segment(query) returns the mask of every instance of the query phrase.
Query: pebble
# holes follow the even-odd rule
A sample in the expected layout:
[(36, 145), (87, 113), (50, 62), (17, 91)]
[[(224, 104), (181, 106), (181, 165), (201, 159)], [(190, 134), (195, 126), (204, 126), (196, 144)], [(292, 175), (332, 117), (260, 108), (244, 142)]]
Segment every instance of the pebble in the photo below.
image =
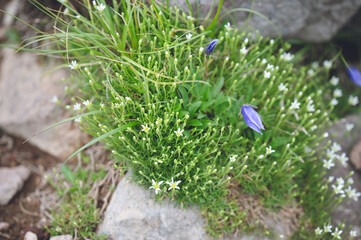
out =
[(30, 231), (29, 231), (25, 234), (24, 239), (25, 240), (38, 240), (37, 235), (34, 233)]

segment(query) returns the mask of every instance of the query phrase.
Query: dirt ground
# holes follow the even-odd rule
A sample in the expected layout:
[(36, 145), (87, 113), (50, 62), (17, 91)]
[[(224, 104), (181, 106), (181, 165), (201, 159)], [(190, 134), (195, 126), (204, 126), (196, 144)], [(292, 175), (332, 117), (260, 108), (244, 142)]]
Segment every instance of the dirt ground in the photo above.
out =
[(46, 216), (42, 216), (44, 211), (40, 210), (41, 202), (40, 196), (35, 194), (39, 188), (43, 186), (43, 176), (45, 172), (55, 166), (58, 162), (58, 160), (34, 147), (27, 143), (23, 144), (23, 140), (7, 136), (6, 134), (0, 133), (0, 167), (13, 167), (19, 165), (24, 165), (32, 170), (29, 178), (25, 183), (21, 191), (17, 193), (7, 206), (0, 206), (0, 222), (6, 222), (10, 224), (9, 230), (4, 231), (0, 231), (0, 240), (15, 239), (23, 239), (24, 235), (27, 231), (32, 231), (38, 235), (38, 239), (41, 240), (49, 239), (49, 235), (42, 225), (45, 223)]

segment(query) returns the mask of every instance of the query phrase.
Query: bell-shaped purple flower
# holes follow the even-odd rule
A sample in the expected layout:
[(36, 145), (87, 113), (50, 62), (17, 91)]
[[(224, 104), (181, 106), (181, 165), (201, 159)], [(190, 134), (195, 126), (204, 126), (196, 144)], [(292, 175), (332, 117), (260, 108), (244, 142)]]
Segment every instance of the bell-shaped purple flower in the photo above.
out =
[(213, 39), (207, 47), (205, 51), (205, 54), (209, 56), (212, 52), (214, 49), (216, 45), (219, 41), (219, 39), (214, 39), (214, 41)]
[(347, 71), (350, 78), (354, 83), (360, 87), (361, 87), (361, 74), (359, 70), (355, 67), (350, 66), (352, 67), (347, 68)]
[(255, 111), (251, 105), (246, 104), (242, 106), (240, 113), (242, 113), (244, 119), (246, 123), (249, 127), (262, 135), (261, 131), (259, 130), (265, 130), (264, 126), (263, 126), (261, 118), (259, 114)]

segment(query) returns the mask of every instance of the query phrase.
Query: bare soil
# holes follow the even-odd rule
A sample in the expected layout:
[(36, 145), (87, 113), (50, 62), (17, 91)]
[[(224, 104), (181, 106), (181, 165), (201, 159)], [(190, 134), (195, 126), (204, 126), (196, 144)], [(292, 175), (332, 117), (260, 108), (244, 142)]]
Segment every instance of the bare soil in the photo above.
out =
[(42, 216), (40, 209), (42, 201), (33, 194), (41, 183), (45, 172), (53, 167), (58, 163), (57, 159), (27, 143), (23, 144), (23, 140), (0, 133), (0, 167), (13, 167), (19, 165), (23, 165), (31, 169), (31, 174), (29, 178), (25, 183), (21, 191), (17, 193), (11, 201), (5, 206), (0, 206), (0, 222), (6, 222), (10, 224), (10, 228), (5, 231), (0, 231), (0, 240), (15, 239), (22, 239), (27, 231), (31, 231), (37, 234), (39, 240), (47, 240), (50, 236), (47, 232), (44, 227), (46, 220), (46, 216)]

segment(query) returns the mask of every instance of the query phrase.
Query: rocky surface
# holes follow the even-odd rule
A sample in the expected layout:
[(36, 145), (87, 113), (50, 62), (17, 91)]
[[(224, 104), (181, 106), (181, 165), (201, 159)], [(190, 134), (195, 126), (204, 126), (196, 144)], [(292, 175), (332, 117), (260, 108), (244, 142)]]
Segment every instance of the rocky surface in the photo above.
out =
[(55, 236), (50, 238), (50, 240), (73, 240), (73, 237), (70, 235), (62, 235), (60, 236)]
[[(105, 213), (103, 222), (99, 224), (97, 234), (104, 234), (108, 236), (113, 240), (137, 239), (152, 240), (165, 240), (169, 239), (176, 240), (190, 239), (201, 240), (215, 240), (207, 235), (204, 227), (205, 221), (197, 208), (190, 208), (186, 209), (177, 207), (172, 203), (165, 200), (160, 203), (154, 201), (154, 192), (131, 182), (129, 172), (119, 183), (116, 189)], [(278, 236), (283, 236), (286, 238), (291, 235), (293, 230), (289, 221), (292, 221), (295, 216), (292, 212), (297, 212), (293, 209), (283, 209), (278, 216), (274, 213), (262, 214), (262, 219), (267, 228), (272, 230)], [(220, 239), (224, 240), (266, 240), (270, 238), (262, 236), (248, 235), (237, 233), (233, 236), (225, 236)], [(252, 198), (242, 200), (254, 202)], [(246, 203), (249, 205), (254, 203)], [(288, 219), (291, 215), (292, 219)]]
[(26, 233), (24, 237), (24, 240), (38, 240), (37, 235), (34, 233), (30, 231), (26, 232)]
[[(228, 11), (233, 10), (232, 16), (235, 21), (232, 24), (242, 29), (246, 23), (250, 31), (259, 30), (262, 35), (272, 37), (276, 37), (278, 33), (287, 38), (293, 38), (313, 42), (329, 41), (337, 32), (357, 11), (361, 4), (361, 0), (350, 0), (346, 1), (332, 0), (319, 0), (315, 1), (293, 0), (260, 0), (256, 1), (248, 0), (225, 0), (222, 9), (222, 16)], [(214, 3), (208, 0), (189, 0), (189, 1), (194, 10), (198, 7), (202, 17), (205, 17), (212, 8)], [(171, 0), (171, 5), (177, 5), (186, 10), (188, 9), (186, 1), (178, 0)], [(260, 14), (253, 14), (247, 23), (249, 12), (242, 11), (237, 11), (238, 8), (251, 9)], [(216, 12), (217, 4), (214, 8), (214, 12)]]
[(116, 189), (105, 213), (104, 220), (98, 227), (98, 234), (105, 234), (114, 240), (139, 239), (145, 239), (150, 240), (154, 239), (161, 240), (165, 240), (170, 239), (174, 240), (187, 239), (193, 239), (197, 240), (205, 238), (206, 234), (203, 226), (205, 223), (196, 208), (190, 208), (187, 210), (173, 206), (175, 205), (164, 200), (161, 204), (154, 201), (154, 194), (150, 191), (130, 181), (128, 173), (119, 183)]
[(7, 231), (10, 226), (10, 224), (6, 222), (0, 222), (0, 231)]
[(351, 162), (356, 169), (360, 171), (361, 171), (361, 141), (358, 142), (358, 143), (354, 145), (352, 149), (350, 154), (350, 158)]
[[(352, 146), (359, 140), (361, 140), (361, 115), (351, 115), (343, 119), (341, 119), (328, 129), (331, 141), (336, 142), (340, 144), (342, 148), (342, 152), (344, 152), (349, 156)], [(354, 229), (361, 233), (361, 199), (355, 201), (351, 199), (346, 199), (348, 200), (343, 201), (341, 205), (336, 208), (332, 214), (333, 216), (333, 224), (335, 225), (341, 223), (345, 220), (345, 224), (354, 226)], [(354, 166), (349, 162), (345, 167), (341, 165), (337, 160), (336, 165), (331, 171), (330, 175), (336, 177), (334, 178), (347, 176), (351, 171), (355, 170)], [(353, 177), (354, 183), (352, 184), (352, 188), (356, 188), (357, 192), (361, 192), (361, 173), (356, 171)], [(348, 134), (345, 127), (346, 123), (353, 123), (355, 126), (353, 130)]]
[[(51, 73), (46, 72), (52, 68), (44, 69), (45, 62), (42, 63), (37, 56), (29, 53), (21, 53), (15, 54), (14, 50), (8, 49), (2, 49), (2, 61), (0, 67), (0, 128), (10, 134), (25, 139), (29, 138), (38, 131), (43, 129), (59, 121), (69, 117), (60, 105), (52, 101), (53, 97), (56, 96), (60, 99), (64, 97), (64, 84), (61, 80), (69, 74), (64, 70), (57, 70)], [(70, 123), (68, 123), (49, 130), (31, 139), (30, 142), (42, 150), (55, 156), (62, 159), (66, 158), (80, 146), (81, 131)]]
[(0, 174), (1, 178), (0, 185), (0, 205), (6, 205), (12, 198), (16, 193), (18, 191), (22, 188), (25, 180), (29, 177), (31, 173), (29, 169), (25, 167), (20, 165), (20, 166), (9, 168), (6, 167), (0, 168)]

